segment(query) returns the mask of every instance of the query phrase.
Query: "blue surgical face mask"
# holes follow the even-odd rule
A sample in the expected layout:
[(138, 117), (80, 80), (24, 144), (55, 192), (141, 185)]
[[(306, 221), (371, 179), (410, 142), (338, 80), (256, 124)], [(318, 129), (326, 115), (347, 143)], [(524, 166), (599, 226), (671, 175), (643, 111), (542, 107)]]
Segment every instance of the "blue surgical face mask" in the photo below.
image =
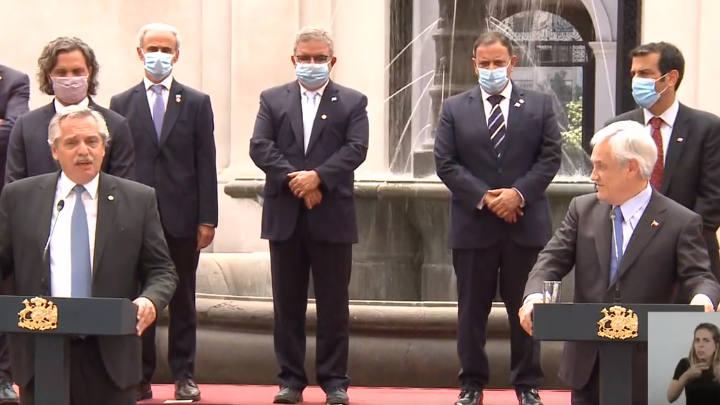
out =
[(155, 80), (161, 80), (169, 75), (173, 68), (172, 63), (174, 55), (161, 52), (144, 53), (145, 69)]
[(313, 88), (322, 86), (328, 79), (330, 71), (329, 63), (319, 64), (296, 63), (296, 75), (301, 84), (307, 87)]
[(498, 94), (503, 90), (508, 81), (507, 72), (507, 67), (502, 67), (491, 70), (487, 69), (479, 69), (478, 81), (483, 90), (490, 94)]
[(664, 75), (657, 79), (635, 77), (632, 81), (632, 94), (635, 101), (640, 107), (647, 109), (651, 108), (659, 99), (662, 94), (667, 88), (667, 87), (659, 93), (655, 90), (655, 83), (659, 80), (666, 76)]

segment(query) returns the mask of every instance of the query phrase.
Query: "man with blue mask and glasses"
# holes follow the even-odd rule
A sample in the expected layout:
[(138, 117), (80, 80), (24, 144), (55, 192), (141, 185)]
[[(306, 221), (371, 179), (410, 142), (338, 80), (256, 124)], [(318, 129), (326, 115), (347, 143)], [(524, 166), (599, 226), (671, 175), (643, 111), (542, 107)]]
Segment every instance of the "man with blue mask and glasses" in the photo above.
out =
[(489, 364), (485, 346), (488, 318), (498, 287), (510, 321), (511, 349), (510, 380), (516, 391), (519, 405), (542, 405), (537, 389), (543, 377), (540, 359), (540, 345), (521, 328), (518, 313), (523, 303), (523, 287), (540, 251), (551, 236), (552, 226), (545, 191), (558, 171), (561, 163), (561, 139), (551, 96), (519, 88), (510, 80), (517, 60), (510, 40), (502, 33), (488, 32), (479, 37), (473, 47), (473, 60), (480, 86), (444, 100), (437, 129), (434, 152), (438, 176), (452, 193), (449, 240), (458, 287), (458, 351), (461, 367), (459, 378), (462, 391), (455, 405), (481, 405), (483, 398), (483, 390), (489, 382)]
[[(660, 42), (641, 45), (632, 51), (632, 94), (640, 108), (624, 113), (607, 123), (632, 119), (645, 126), (647, 135), (653, 138), (658, 150), (658, 158), (651, 177), (651, 184), (657, 191), (699, 214), (703, 220), (703, 233), (710, 258), (711, 270), (716, 278), (720, 280), (720, 256), (716, 234), (720, 225), (720, 118), (710, 113), (694, 109), (678, 102), (677, 92), (684, 76), (685, 62), (681, 51), (672, 44)], [(687, 303), (690, 298), (685, 290), (678, 291), (677, 303)]]
[[(126, 117), (133, 130), (136, 153), (136, 176), (138, 182), (151, 186), (156, 190), (160, 215), (171, 257), (176, 267), (179, 280), (176, 291), (169, 305), (168, 346), (168, 364), (175, 383), (175, 399), (200, 401), (201, 393), (193, 379), (196, 353), (196, 329), (197, 325), (195, 301), (196, 273), (200, 252), (212, 242), (218, 220), (218, 204), (216, 154), (214, 138), (214, 114), (209, 96), (175, 80), (172, 70), (180, 55), (181, 36), (176, 28), (165, 24), (153, 23), (141, 28), (138, 33), (137, 54), (144, 67), (144, 81), (111, 98), (110, 108)], [(142, 381), (138, 387), (137, 400), (152, 399), (151, 381), (156, 367), (155, 327), (154, 323), (143, 335)]]
[(311, 270), (317, 311), (316, 380), (325, 393), (327, 404), (349, 404), (347, 390), (350, 382), (347, 373), (349, 346), (349, 285), (352, 262), (352, 245), (359, 241), (354, 198), (354, 171), (365, 161), (369, 139), (369, 127), (366, 96), (355, 90), (339, 85), (328, 77), (336, 62), (333, 43), (328, 31), (316, 28), (304, 28), (296, 35), (292, 59), (297, 80), (263, 91), (260, 96), (260, 105), (250, 145), (250, 158), (266, 175), (264, 195), (261, 238), (269, 240), (275, 325), (274, 332), (275, 351), (280, 367), (280, 389), (273, 403), (292, 404), (303, 402), (302, 392), (309, 383), (304, 367), (306, 342), (305, 327), (309, 278)]

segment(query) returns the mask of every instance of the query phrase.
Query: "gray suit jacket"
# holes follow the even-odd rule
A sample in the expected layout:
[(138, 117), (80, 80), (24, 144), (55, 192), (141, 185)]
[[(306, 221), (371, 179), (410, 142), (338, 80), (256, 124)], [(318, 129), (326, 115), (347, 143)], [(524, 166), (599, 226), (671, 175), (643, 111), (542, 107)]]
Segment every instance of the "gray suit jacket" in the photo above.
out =
[(28, 75), (0, 64), (0, 119), (2, 122), (0, 125), (0, 191), (2, 190), (5, 167), (7, 146), (11, 131), (17, 119), (22, 115), (29, 112), (30, 84)]
[[(653, 190), (652, 197), (629, 242), (621, 261), (617, 276), (619, 301), (625, 303), (672, 304), (679, 284), (692, 294), (706, 294), (716, 305), (720, 299), (720, 286), (709, 270), (710, 264), (702, 233), (702, 222), (700, 216)], [(526, 284), (525, 295), (542, 292), (543, 281), (561, 281), (575, 266), (574, 303), (614, 303), (616, 293), (616, 282), (609, 283), (612, 234), (609, 205), (598, 200), (595, 193), (573, 198), (563, 223), (540, 254)], [(580, 389), (589, 381), (600, 346), (593, 343), (566, 342), (560, 372), (560, 378), (574, 389)], [(634, 359), (634, 383), (647, 387), (647, 358), (646, 345), (639, 345)]]
[[(135, 182), (104, 174), (99, 177), (97, 222), (93, 266), (92, 297), (122, 298), (133, 299), (143, 295), (151, 300), (159, 313), (168, 305), (177, 284), (177, 275), (167, 247), (159, 217), (154, 189)], [(49, 260), (43, 261), (43, 249), (49, 234), (59, 171), (16, 181), (7, 185), (0, 198), (0, 278), (14, 275), (14, 294), (26, 296), (47, 296), (51, 293)], [(127, 388), (139, 383), (141, 379), (141, 340), (138, 336), (98, 337), (103, 362), (110, 377), (119, 388)], [(13, 377), (20, 386), (25, 386), (34, 375), (34, 338), (28, 334), (16, 334), (9, 337)]]

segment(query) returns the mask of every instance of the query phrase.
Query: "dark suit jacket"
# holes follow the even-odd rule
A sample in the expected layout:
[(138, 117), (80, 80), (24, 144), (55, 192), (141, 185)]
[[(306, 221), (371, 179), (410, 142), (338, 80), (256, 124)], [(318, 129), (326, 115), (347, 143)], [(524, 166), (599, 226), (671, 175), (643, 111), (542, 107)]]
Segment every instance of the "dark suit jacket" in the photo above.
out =
[[(651, 199), (632, 235), (621, 261), (617, 279), (620, 283), (618, 289), (619, 303), (673, 304), (674, 292), (681, 283), (691, 294), (706, 294), (716, 305), (720, 297), (720, 287), (709, 269), (709, 258), (703, 241), (701, 217), (668, 198), (654, 191)], [(540, 254), (526, 284), (525, 295), (542, 292), (543, 281), (561, 281), (575, 267), (574, 303), (615, 303), (616, 282), (609, 283), (612, 229), (609, 215), (611, 207), (597, 199), (596, 193), (573, 198), (562, 226)], [(597, 343), (566, 342), (559, 376), (574, 389), (581, 389), (589, 380), (599, 348)], [(641, 345), (634, 358), (634, 375), (647, 379), (647, 346)]]
[[(11, 133), (7, 156), (5, 179), (6, 184), (20, 179), (58, 171), (60, 167), (53, 157), (48, 141), (48, 129), (50, 122), (56, 113), (54, 101), (44, 106), (21, 116), (17, 121)], [(102, 171), (112, 175), (133, 180), (135, 168), (133, 143), (127, 120), (112, 111), (98, 105), (90, 99), (90, 107), (102, 114), (106, 121), (110, 137), (110, 141), (106, 148), (106, 153), (102, 166)]]
[[(2, 124), (0, 124), (0, 179), (4, 179), (5, 175), (5, 170), (7, 150), (11, 131), (18, 117), (28, 112), (29, 108), (30, 88), (28, 75), (0, 64), (0, 120), (2, 120)], [(0, 192), (4, 183), (0, 180)]]
[[(443, 102), (436, 135), (434, 151), (438, 176), (452, 193), (449, 244), (450, 249), (479, 249), (489, 247), (497, 243), (502, 235), (506, 235), (517, 244), (532, 247), (542, 247), (551, 238), (552, 226), (545, 191), (559, 170), (561, 161), (561, 138), (550, 95), (513, 87), (507, 118), (507, 131), (502, 157), (498, 158), (490, 138), (480, 88), (476, 88), (449, 98)], [(489, 189), (515, 187), (525, 198), (524, 215), (514, 224), (508, 224), (485, 207), (481, 211), (476, 208)]]
[(250, 145), (250, 156), (255, 164), (266, 174), (262, 220), (262, 238), (274, 241), (286, 241), (293, 233), (303, 201), (293, 195), (289, 187), (288, 174), (295, 171), (308, 170), (316, 171), (321, 180), (322, 203), (308, 211), (310, 232), (317, 241), (333, 243), (358, 243), (358, 234), (354, 198), (354, 171), (365, 161), (369, 139), (369, 124), (367, 114), (367, 97), (359, 92), (329, 81), (322, 95), (313, 125), (307, 152), (304, 151), (304, 140), (300, 86), (296, 80), (289, 83), (263, 91), (260, 96), (260, 105)]
[[(138, 183), (101, 173), (98, 188), (98, 207), (93, 268), (93, 296), (134, 299), (140, 296), (150, 298), (159, 314), (170, 300), (177, 284), (177, 278), (159, 220), (154, 190)], [(49, 260), (43, 261), (43, 249), (49, 234), (59, 172), (19, 180), (7, 185), (0, 197), (0, 268), (2, 279), (13, 274), (15, 294), (27, 296), (47, 296), (51, 293)], [(135, 336), (98, 337), (104, 363), (112, 380), (122, 389), (140, 383), (141, 339)], [(34, 375), (34, 340), (29, 334), (9, 335), (14, 380), (22, 386), (28, 383)], [(107, 199), (111, 194), (115, 199)]]
[(143, 82), (122, 93), (113, 96), (109, 108), (127, 118), (134, 137), (136, 164), (136, 180), (156, 189), (161, 217), (165, 229), (174, 237), (196, 238), (198, 225), (202, 224), (218, 226), (218, 200), (216, 154), (214, 135), (214, 119), (210, 96), (172, 80), (161, 136), (159, 142), (154, 125)]
[[(666, 158), (661, 193), (700, 215), (703, 221), (705, 238), (716, 278), (720, 276), (720, 256), (716, 234), (720, 225), (720, 118), (710, 113), (694, 109), (681, 104), (674, 124), (668, 149), (665, 153)], [(625, 120), (633, 120), (645, 125), (643, 109), (636, 109), (616, 117), (607, 123)]]

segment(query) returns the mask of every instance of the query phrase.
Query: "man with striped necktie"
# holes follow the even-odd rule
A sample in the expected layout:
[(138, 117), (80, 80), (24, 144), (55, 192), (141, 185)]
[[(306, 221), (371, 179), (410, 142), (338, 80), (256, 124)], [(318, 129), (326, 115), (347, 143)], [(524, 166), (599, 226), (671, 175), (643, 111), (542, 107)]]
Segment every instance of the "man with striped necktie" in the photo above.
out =
[(485, 346), (487, 323), (499, 279), (500, 296), (505, 304), (510, 324), (511, 342), (511, 383), (515, 387), (519, 405), (542, 405), (537, 390), (543, 377), (540, 360), (540, 346), (520, 326), (518, 311), (522, 305), (524, 285), (541, 249), (551, 237), (552, 227), (545, 191), (559, 169), (561, 160), (561, 137), (550, 96), (514, 86), (510, 80), (516, 60), (510, 40), (501, 33), (489, 32), (479, 37), (474, 45), (474, 63), (480, 86), (445, 100), (442, 106), (435, 143), (435, 156), (438, 176), (452, 192), (450, 233), (449, 240), (458, 287), (458, 351), (462, 368), (460, 373), (461, 393), (456, 405), (482, 405), (483, 389), (489, 382), (489, 366)]

